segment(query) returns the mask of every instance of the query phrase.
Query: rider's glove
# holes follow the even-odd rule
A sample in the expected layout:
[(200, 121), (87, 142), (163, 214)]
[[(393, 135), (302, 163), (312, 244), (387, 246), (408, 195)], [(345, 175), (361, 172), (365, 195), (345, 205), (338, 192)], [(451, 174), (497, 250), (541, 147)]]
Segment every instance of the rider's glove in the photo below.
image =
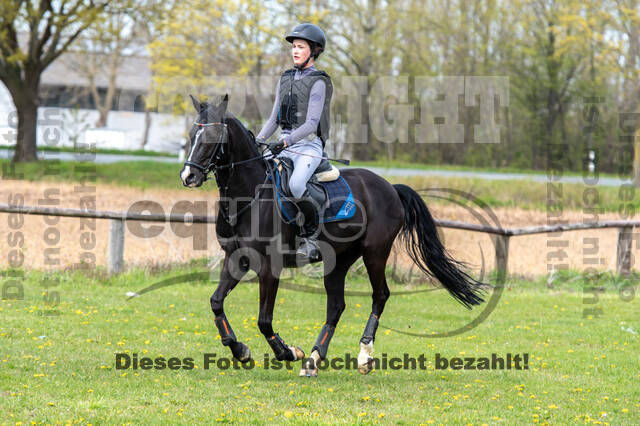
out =
[(268, 145), (269, 149), (274, 155), (278, 155), (287, 145), (284, 136), (280, 136), (277, 142), (270, 142)]

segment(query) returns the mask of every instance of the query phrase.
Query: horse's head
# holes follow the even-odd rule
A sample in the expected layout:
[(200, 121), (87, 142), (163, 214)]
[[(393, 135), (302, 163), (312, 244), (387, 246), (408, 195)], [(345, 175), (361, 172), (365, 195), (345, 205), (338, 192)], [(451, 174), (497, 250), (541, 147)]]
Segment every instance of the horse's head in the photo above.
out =
[(225, 119), (229, 95), (225, 95), (221, 103), (216, 106), (210, 105), (206, 102), (201, 103), (190, 95), (198, 115), (189, 133), (191, 145), (190, 150), (180, 175), (183, 185), (190, 187), (200, 187), (207, 178), (207, 174), (217, 166), (220, 160), (228, 149), (227, 145), (229, 140), (227, 125)]

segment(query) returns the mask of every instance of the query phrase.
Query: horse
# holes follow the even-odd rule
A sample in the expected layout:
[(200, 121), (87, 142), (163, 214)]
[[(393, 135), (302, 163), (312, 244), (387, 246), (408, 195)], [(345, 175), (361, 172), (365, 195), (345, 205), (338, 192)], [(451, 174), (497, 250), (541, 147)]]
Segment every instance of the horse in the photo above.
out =
[(408, 186), (400, 184), (393, 185), (378, 175), (366, 169), (356, 168), (341, 169), (340, 174), (347, 181), (357, 205), (355, 214), (350, 219), (322, 224), (318, 240), (321, 248), (326, 296), (326, 319), (308, 359), (300, 347), (287, 345), (282, 337), (274, 331), (272, 321), (280, 274), (285, 267), (299, 267), (295, 254), (297, 231), (296, 225), (283, 222), (277, 210), (274, 187), (272, 183), (273, 155), (261, 152), (252, 133), (227, 109), (229, 96), (225, 95), (218, 105), (200, 102), (191, 96), (197, 117), (189, 133), (191, 146), (180, 175), (183, 185), (187, 187), (199, 187), (206, 181), (210, 172), (214, 173), (220, 196), (216, 224), (216, 235), (225, 255), (218, 285), (210, 299), (211, 307), (222, 344), (230, 348), (234, 358), (243, 363), (251, 361), (251, 353), (247, 345), (238, 340), (224, 311), (224, 300), (250, 269), (256, 273), (259, 283), (259, 313), (257, 325), (273, 351), (278, 361), (303, 361), (300, 376), (317, 376), (319, 363), (326, 358), (330, 342), (345, 307), (345, 278), (350, 267), (362, 256), (372, 289), (371, 312), (361, 337), (358, 370), (365, 375), (373, 369), (373, 346), (379, 321), (390, 293), (385, 274), (385, 268), (396, 237), (400, 237), (406, 249), (420, 269), (426, 274), (438, 280), (451, 296), (468, 309), (483, 302), (483, 284), (463, 271), (464, 265), (450, 256), (439, 239), (434, 221), (425, 203), (418, 193)]

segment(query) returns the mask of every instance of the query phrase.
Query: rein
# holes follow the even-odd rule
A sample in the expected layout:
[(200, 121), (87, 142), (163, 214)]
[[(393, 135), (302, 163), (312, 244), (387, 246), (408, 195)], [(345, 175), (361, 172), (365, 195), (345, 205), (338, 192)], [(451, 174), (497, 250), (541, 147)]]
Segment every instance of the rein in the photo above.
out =
[(227, 208), (226, 213), (221, 204), (220, 212), (223, 214), (222, 215), (226, 222), (232, 226), (236, 226), (239, 216), (252, 206), (258, 199), (264, 186), (271, 177), (267, 172), (267, 175), (258, 194), (255, 195), (250, 202), (241, 209), (234, 214), (230, 215)]
[[(216, 182), (222, 196), (229, 191), (228, 183), (221, 189), (218, 177), (217, 172), (226, 169), (230, 169), (230, 173), (227, 182), (231, 181), (236, 166), (252, 162), (261, 159), (265, 160), (272, 155), (260, 155), (247, 159), (234, 162), (232, 161), (227, 164), (218, 165), (217, 163), (220, 159), (220, 154), (224, 153), (224, 144), (228, 142), (229, 137), (227, 123), (224, 121), (212, 123), (204, 123), (194, 122), (193, 124), (201, 128), (213, 126), (223, 126), (223, 131), (217, 144), (207, 162), (204, 166), (189, 160), (185, 161), (183, 165), (193, 167), (200, 171), (204, 176), (204, 181), (208, 180), (208, 176), (212, 171), (216, 177)], [(248, 204), (233, 214), (229, 214), (229, 207), (225, 207), (221, 202), (220, 207), (220, 212), (224, 220), (232, 226), (236, 226), (239, 216), (252, 206), (259, 197), (264, 186), (271, 177), (268, 172), (258, 195), (257, 193)], [(255, 136), (249, 131), (254, 140), (255, 144)], [(204, 129), (198, 130), (203, 131)]]

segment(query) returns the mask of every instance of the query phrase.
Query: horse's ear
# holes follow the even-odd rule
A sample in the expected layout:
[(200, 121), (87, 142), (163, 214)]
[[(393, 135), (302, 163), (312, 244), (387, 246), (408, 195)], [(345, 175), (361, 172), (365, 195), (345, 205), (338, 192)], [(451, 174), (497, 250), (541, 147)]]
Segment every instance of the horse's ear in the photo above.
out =
[(228, 94), (224, 94), (226, 95), (223, 97), (221, 105), (223, 106), (223, 111), (226, 111), (227, 109), (228, 101), (229, 97)]
[(192, 101), (193, 105), (197, 112), (200, 112), (202, 108), (202, 104), (195, 98), (190, 93), (189, 95)]
[(229, 97), (228, 94), (225, 94), (224, 99), (223, 97), (223, 102), (228, 102)]

